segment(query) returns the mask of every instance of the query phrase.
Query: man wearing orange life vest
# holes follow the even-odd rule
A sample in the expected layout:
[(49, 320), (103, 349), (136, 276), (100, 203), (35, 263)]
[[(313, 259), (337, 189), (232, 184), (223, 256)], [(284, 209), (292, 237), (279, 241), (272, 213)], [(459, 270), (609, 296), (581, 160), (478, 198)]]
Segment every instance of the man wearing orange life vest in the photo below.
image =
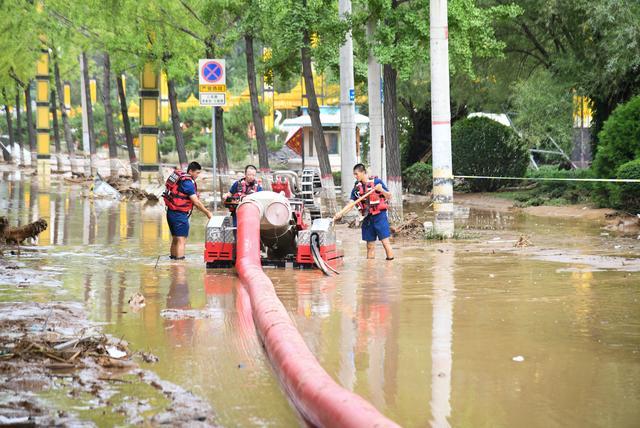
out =
[(186, 173), (176, 169), (167, 180), (166, 185), (166, 189), (163, 195), (167, 209), (167, 221), (171, 232), (172, 238), (170, 253), (170, 258), (176, 260), (181, 260), (185, 259), (185, 249), (187, 238), (189, 234), (189, 218), (194, 206), (203, 213), (210, 219), (212, 216), (211, 212), (205, 207), (199, 199), (197, 192), (197, 186), (195, 181), (200, 174), (202, 169), (200, 164), (194, 161), (189, 164)]
[[(257, 170), (255, 166), (251, 165), (247, 165), (245, 168), (245, 174), (243, 178), (234, 182), (229, 191), (223, 197), (224, 200), (232, 196), (240, 199), (247, 195), (257, 192), (263, 191), (261, 184), (256, 179)], [(236, 226), (237, 224), (235, 209), (231, 209), (231, 213), (233, 220), (233, 225)]]
[(364, 164), (356, 164), (353, 169), (354, 176), (357, 180), (351, 194), (351, 200), (356, 200), (374, 188), (375, 190), (369, 197), (358, 203), (358, 207), (362, 215), (365, 217), (361, 225), (362, 233), (362, 240), (367, 242), (367, 258), (371, 259), (375, 259), (375, 242), (378, 238), (382, 244), (386, 254), (386, 260), (393, 260), (394, 258), (389, 238), (391, 234), (387, 213), (387, 201), (391, 199), (391, 194), (385, 184), (380, 178), (374, 176), (368, 177)]

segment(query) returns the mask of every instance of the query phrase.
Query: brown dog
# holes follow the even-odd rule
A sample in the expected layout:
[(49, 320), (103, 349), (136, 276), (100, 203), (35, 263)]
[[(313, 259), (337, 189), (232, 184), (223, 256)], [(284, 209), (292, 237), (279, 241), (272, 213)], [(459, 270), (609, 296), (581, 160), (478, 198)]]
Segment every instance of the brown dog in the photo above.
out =
[(20, 227), (8, 227), (8, 219), (5, 217), (0, 217), (0, 242), (4, 241), (7, 244), (20, 244), (29, 238), (35, 238), (43, 231), (47, 229), (48, 225), (45, 219), (41, 218), (34, 222)]

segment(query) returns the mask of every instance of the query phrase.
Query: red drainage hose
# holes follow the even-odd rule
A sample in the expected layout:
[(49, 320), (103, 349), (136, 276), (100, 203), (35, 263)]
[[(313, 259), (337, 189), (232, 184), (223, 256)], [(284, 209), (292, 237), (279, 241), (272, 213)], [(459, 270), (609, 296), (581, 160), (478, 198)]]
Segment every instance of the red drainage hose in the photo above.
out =
[(287, 393), (299, 411), (308, 422), (317, 427), (396, 427), (399, 426), (384, 416), (372, 405), (361, 397), (339, 386), (319, 364), (306, 345), (276, 294), (272, 282), (262, 270), (260, 258), (260, 227), (261, 209), (256, 203), (244, 203), (239, 206), (237, 214), (237, 252), (236, 269), (242, 282), (247, 286), (251, 300), (254, 320), (269, 357)]

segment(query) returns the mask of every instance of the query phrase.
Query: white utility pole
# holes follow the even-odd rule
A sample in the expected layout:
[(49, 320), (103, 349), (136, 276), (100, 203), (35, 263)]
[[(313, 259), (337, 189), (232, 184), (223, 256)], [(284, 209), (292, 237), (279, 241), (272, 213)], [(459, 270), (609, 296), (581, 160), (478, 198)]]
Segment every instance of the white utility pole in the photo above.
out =
[(431, 81), (432, 135), (433, 169), (433, 202), (435, 214), (434, 231), (446, 237), (452, 237), (454, 232), (453, 183), (451, 141), (450, 88), (449, 75), (447, 6), (447, 0), (430, 0), (430, 59)]
[[(370, 49), (368, 56), (368, 92), (369, 114), (369, 166), (368, 173), (379, 176), (382, 180), (386, 182), (385, 166), (385, 152), (383, 136), (383, 114), (382, 91), (382, 67)], [(369, 40), (373, 39), (376, 23), (371, 18), (367, 24), (367, 36)]]
[[(340, 149), (341, 155), (341, 186), (343, 199), (348, 199), (353, 186), (353, 166), (357, 163), (356, 150), (355, 130), (356, 126), (355, 121), (355, 96), (353, 62), (353, 44), (350, 30), (346, 35), (345, 43), (340, 47), (340, 114), (341, 126), (340, 124), (341, 145)], [(339, 0), (339, 16), (344, 19), (346, 16), (351, 14), (351, 0)]]

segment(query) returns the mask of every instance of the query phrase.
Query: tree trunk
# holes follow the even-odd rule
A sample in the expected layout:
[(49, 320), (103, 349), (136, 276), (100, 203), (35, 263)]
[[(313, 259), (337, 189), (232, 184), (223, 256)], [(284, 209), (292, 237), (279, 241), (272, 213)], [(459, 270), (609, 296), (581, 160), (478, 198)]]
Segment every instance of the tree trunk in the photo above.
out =
[[(8, 146), (6, 149), (2, 148), (3, 156), (4, 160), (9, 163), (13, 163), (13, 159), (11, 153), (12, 148), (14, 144), (13, 128), (12, 123), (12, 119), (9, 107), (7, 104), (4, 105), (5, 114), (7, 125), (7, 131), (9, 139)], [(6, 103), (7, 102), (6, 92), (3, 88), (3, 95)]]
[(401, 172), (400, 151), (398, 133), (397, 110), (397, 93), (396, 88), (397, 76), (397, 72), (392, 65), (385, 64), (383, 68), (384, 82), (384, 109), (385, 139), (387, 174), (387, 184), (392, 196), (390, 203), (391, 208), (390, 213), (392, 221), (402, 221), (403, 216), (402, 197), (402, 181)]
[(31, 167), (36, 168), (37, 166), (37, 155), (36, 138), (33, 119), (31, 92), (30, 93), (31, 85), (31, 81), (29, 81), (26, 86), (24, 90), (25, 95), (26, 113), (26, 118), (30, 151), (31, 155), (30, 164)]
[(180, 168), (185, 171), (189, 162), (187, 157), (183, 133), (181, 126), (179, 112), (177, 104), (177, 94), (174, 80), (168, 76), (167, 78), (169, 102), (171, 107), (171, 119), (176, 145), (176, 149), (178, 153)]
[(103, 55), (103, 86), (102, 97), (105, 114), (105, 122), (107, 133), (107, 138), (109, 151), (110, 167), (110, 176), (113, 178), (117, 178), (119, 169), (115, 131), (113, 121), (113, 108), (111, 102), (111, 76), (110, 59), (109, 54), (105, 52)]
[(337, 206), (334, 182), (322, 125), (320, 119), (320, 112), (315, 91), (310, 52), (310, 36), (306, 29), (303, 34), (303, 45), (301, 52), (304, 79), (309, 113), (312, 124), (313, 135), (316, 152), (319, 162), (322, 186), (324, 190), (325, 201), (328, 214), (332, 216), (337, 210)]
[[(369, 172), (376, 175), (386, 182), (386, 178), (384, 148), (384, 142), (382, 134), (383, 126), (383, 111), (381, 96), (381, 66), (374, 54), (372, 49), (369, 49), (368, 56), (368, 98), (369, 124)], [(373, 41), (376, 24), (375, 20), (371, 19), (367, 22), (367, 37), (369, 41)]]
[(21, 112), (20, 103), (21, 99), (20, 95), (21, 91), (17, 85), (16, 87), (16, 101), (15, 105), (16, 111), (16, 141), (18, 145), (19, 149), (19, 155), (16, 161), (20, 167), (24, 165), (23, 140), (21, 120)]
[(54, 77), (56, 90), (59, 95), (58, 103), (61, 115), (66, 145), (69, 156), (70, 167), (72, 172), (77, 172), (77, 168), (75, 156), (75, 146), (67, 112), (64, 102), (64, 89), (61, 78), (57, 56), (54, 48), (53, 60), (54, 64)]
[(215, 107), (216, 121), (216, 148), (217, 166), (217, 170), (221, 173), (225, 173), (228, 171), (229, 167), (224, 136), (224, 124), (223, 120), (224, 116), (224, 110), (220, 107)]
[(62, 157), (60, 139), (59, 125), (58, 120), (57, 114), (56, 99), (56, 91), (51, 87), (50, 96), (50, 111), (52, 115), (53, 128), (54, 140), (54, 144), (56, 155), (56, 164), (58, 172), (62, 172)]
[(246, 34), (245, 39), (247, 67), (247, 74), (252, 112), (258, 148), (259, 164), (259, 168), (261, 172), (269, 172), (268, 152), (264, 127), (263, 120), (258, 99), (258, 93), (256, 81), (255, 63), (253, 45), (253, 36)]
[(90, 88), (87, 57), (84, 51), (81, 53), (84, 66), (82, 71), (84, 80), (84, 85), (86, 101), (86, 112), (83, 112), (87, 117), (89, 136), (90, 162), (90, 172), (92, 176), (95, 176), (97, 171), (97, 165), (96, 144), (94, 128), (94, 123), (93, 112), (90, 93)]
[(124, 85), (122, 78), (122, 73), (119, 73), (116, 79), (121, 110), (126, 142), (129, 158), (132, 176), (133, 181), (138, 182), (140, 178), (138, 162), (133, 145), (133, 136), (131, 132), (131, 126), (129, 117)]

